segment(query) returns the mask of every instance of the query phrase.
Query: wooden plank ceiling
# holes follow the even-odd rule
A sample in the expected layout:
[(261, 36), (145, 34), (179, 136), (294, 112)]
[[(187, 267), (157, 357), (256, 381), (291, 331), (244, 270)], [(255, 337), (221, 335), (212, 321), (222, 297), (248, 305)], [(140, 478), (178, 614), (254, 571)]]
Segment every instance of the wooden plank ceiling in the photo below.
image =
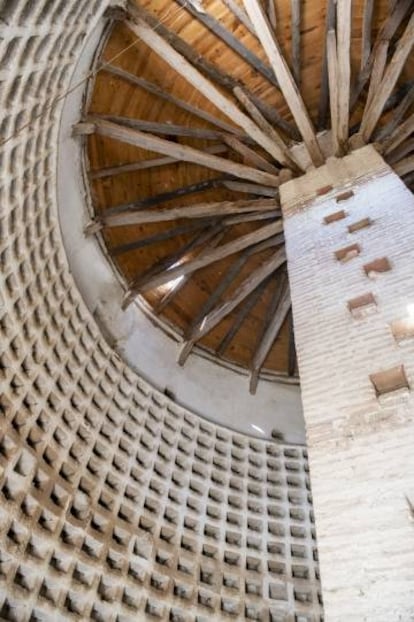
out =
[[(278, 195), (279, 184), (323, 163), (327, 154), (343, 155), (355, 146), (373, 141), (409, 187), (414, 188), (414, 0), (325, 0), (130, 0), (125, 11), (117, 9), (109, 14), (110, 29), (97, 62), (99, 69), (76, 132), (84, 135), (95, 218), (86, 227), (86, 234), (99, 234), (125, 282), (125, 306), (142, 294), (157, 314), (180, 331), (184, 340), (178, 359), (183, 365), (196, 345), (251, 371), (250, 391), (255, 392), (262, 371), (293, 379), (298, 375)], [(291, 147), (302, 142), (302, 159)], [(328, 140), (321, 140), (318, 132), (329, 131)]]

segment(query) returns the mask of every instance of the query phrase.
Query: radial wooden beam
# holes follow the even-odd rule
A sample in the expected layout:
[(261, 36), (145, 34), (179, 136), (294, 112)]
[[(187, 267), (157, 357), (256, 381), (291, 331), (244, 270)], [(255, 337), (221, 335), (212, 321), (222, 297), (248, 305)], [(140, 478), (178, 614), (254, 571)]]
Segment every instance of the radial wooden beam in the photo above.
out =
[(362, 71), (368, 62), (370, 57), (371, 49), (372, 23), (374, 6), (374, 0), (365, 0), (364, 3), (363, 18), (362, 33), (361, 48), (361, 52), (360, 71)]
[(229, 31), (220, 22), (210, 15), (206, 10), (200, 11), (195, 4), (188, 0), (175, 0), (180, 6), (186, 10), (196, 19), (200, 22), (217, 37), (220, 39), (256, 72), (260, 74), (265, 78), (273, 85), (278, 87), (277, 81), (270, 67), (264, 63), (252, 52), (247, 48)]
[[(166, 156), (164, 157), (147, 159), (129, 163), (121, 164), (115, 166), (107, 167), (97, 170), (90, 171), (89, 174), (91, 179), (97, 179), (124, 174), (126, 174), (140, 170), (160, 167), (179, 162), (179, 160)], [(217, 145), (212, 145), (205, 148), (206, 153), (215, 154), (221, 154), (228, 151), (228, 146), (219, 144)]]
[(335, 30), (330, 30), (327, 35), (327, 59), (329, 86), (329, 95), (331, 122), (331, 134), (334, 154), (338, 156), (342, 154), (342, 150), (339, 138), (340, 134), (339, 127), (339, 119), (338, 115), (339, 103), (339, 89), (338, 66), (336, 35)]
[(271, 174), (278, 175), (279, 171), (277, 168), (262, 156), (252, 149), (240, 141), (237, 137), (231, 135), (223, 136), (223, 141), (232, 149), (243, 157), (244, 163), (250, 166), (258, 168), (259, 170), (263, 170)]
[(236, 87), (233, 91), (235, 95), (257, 125), (265, 133), (272, 139), (279, 150), (279, 156), (278, 161), (282, 164), (298, 171), (303, 171), (283, 139), (278, 132), (264, 117), (258, 108), (245, 91), (240, 87)]
[(160, 243), (172, 238), (194, 231), (202, 229), (214, 223), (214, 219), (197, 219), (199, 220), (189, 222), (157, 233), (153, 235), (140, 238), (111, 248), (110, 251), (112, 255), (117, 256), (148, 246)]
[(387, 62), (389, 46), (389, 41), (382, 41), (378, 46), (371, 73), (367, 98), (365, 106), (368, 107), (372, 104), (374, 98), (379, 88), (384, 75)]
[[(165, 307), (168, 306), (177, 295), (184, 287), (191, 277), (191, 274), (187, 274), (177, 281), (173, 288), (166, 292), (160, 301), (156, 305), (154, 308), (154, 312), (158, 314), (162, 312)], [(200, 258), (220, 243), (225, 233), (224, 231), (219, 231), (219, 232), (205, 241), (205, 245), (198, 254)]]
[(388, 138), (397, 128), (403, 119), (406, 113), (414, 103), (414, 84), (412, 84), (407, 93), (391, 114), (389, 119), (384, 126), (383, 126), (374, 134), (375, 141), (381, 142)]
[(414, 151), (414, 137), (408, 139), (404, 141), (386, 157), (386, 161), (391, 165), (395, 164)]
[(300, 35), (301, 25), (301, 0), (291, 0), (291, 22), (292, 44), (292, 66), (293, 76), (297, 86), (300, 87), (301, 81), (301, 39)]
[(401, 160), (393, 166), (394, 172), (398, 174), (398, 175), (402, 177), (414, 171), (414, 155), (411, 155)]
[(360, 133), (364, 141), (368, 142), (374, 130), (383, 111), (386, 102), (396, 84), (408, 56), (414, 44), (414, 11), (399, 41), (392, 58), (387, 67), (380, 85), (370, 106), (365, 109), (361, 124)]
[(222, 0), (223, 4), (229, 9), (231, 13), (233, 13), (249, 32), (255, 36), (257, 35), (252, 24), (249, 18), (243, 9), (239, 5), (235, 0)]
[(279, 192), (277, 188), (272, 188), (268, 186), (262, 186), (264, 185), (250, 183), (227, 179), (223, 181), (223, 186), (233, 191), (243, 193), (250, 194), (258, 196), (277, 197), (279, 196)]
[(243, 305), (239, 309), (236, 315), (233, 323), (217, 347), (216, 353), (218, 356), (222, 356), (229, 346), (237, 334), (245, 320), (257, 303), (268, 285), (272, 275), (269, 275), (245, 300)]
[(243, 0), (247, 12), (253, 24), (275, 74), (282, 92), (293, 116), (307, 148), (311, 159), (315, 166), (323, 164), (324, 158), (317, 140), (313, 126), (302, 99), (298, 91), (286, 62), (280, 50), (273, 32), (258, 0)]
[(349, 133), (349, 117), (350, 99), (351, 77), (350, 51), (351, 33), (352, 5), (351, 0), (337, 0), (337, 46), (338, 68), (338, 90), (340, 94), (338, 98), (338, 140), (341, 148), (345, 151)]
[(128, 27), (162, 59), (189, 83), (201, 93), (225, 115), (240, 127), (258, 144), (278, 161), (279, 151), (273, 141), (246, 115), (229, 99), (222, 94), (211, 81), (206, 78), (181, 54), (174, 49), (159, 33), (154, 31), (149, 24), (144, 21), (134, 5), (130, 2), (127, 6), (132, 19), (127, 22)]
[(388, 138), (382, 145), (382, 150), (385, 155), (389, 154), (401, 144), (406, 139), (414, 132), (414, 112), (402, 123), (396, 129)]
[[(155, 289), (168, 282), (180, 276), (193, 272), (246, 248), (271, 237), (281, 232), (283, 227), (282, 221), (278, 221), (261, 227), (253, 232), (244, 235), (213, 250), (203, 258), (196, 258), (188, 261), (174, 268), (156, 276), (141, 285), (140, 291), (143, 292)], [(138, 290), (131, 290), (126, 294), (125, 301), (126, 305), (130, 303), (137, 294)]]
[(107, 216), (105, 212), (101, 216), (95, 219), (96, 224), (100, 224), (104, 227), (117, 227), (170, 221), (180, 219), (196, 219), (210, 217), (223, 217), (230, 214), (241, 214), (254, 212), (273, 211), (276, 206), (275, 199), (254, 199), (250, 200), (228, 201), (201, 203), (194, 205), (154, 210), (142, 210), (130, 213), (111, 214)]
[(214, 155), (208, 154), (198, 149), (160, 138), (151, 134), (100, 119), (93, 116), (90, 120), (94, 123), (96, 133), (122, 142), (188, 162), (196, 163), (202, 166), (262, 184), (277, 187), (279, 182), (277, 177), (268, 173), (261, 171), (252, 168)]
[(327, 125), (329, 94), (328, 66), (327, 45), (328, 31), (335, 30), (336, 22), (336, 0), (328, 0), (325, 23), (325, 48), (322, 60), (321, 82), (319, 103), (318, 116), (318, 130), (325, 130)]
[(191, 127), (187, 125), (182, 125), (170, 123), (162, 123), (115, 115), (98, 115), (94, 118), (107, 121), (144, 132), (159, 134), (166, 136), (184, 137), (203, 140), (210, 140), (223, 141), (223, 132), (204, 128)]
[(351, 110), (353, 110), (370, 76), (377, 52), (379, 47), (383, 41), (391, 41), (409, 10), (414, 6), (414, 0), (398, 0), (391, 9), (390, 12), (382, 25), (377, 35), (368, 60), (360, 72), (358, 79), (353, 89), (351, 100)]
[(225, 218), (221, 221), (224, 226), (229, 226), (246, 222), (258, 221), (263, 220), (275, 220), (281, 217), (281, 210), (270, 210), (272, 211), (259, 212), (255, 212), (246, 214), (231, 216)]
[(147, 197), (128, 203), (121, 204), (108, 208), (105, 212), (105, 217), (126, 212), (132, 212), (161, 205), (168, 202), (188, 195), (201, 193), (208, 190), (224, 187), (224, 183), (231, 178), (224, 176), (220, 176), (211, 178), (185, 186), (179, 187), (172, 190)]
[(109, 64), (103, 64), (103, 70), (124, 80), (154, 95), (163, 100), (173, 104), (179, 108), (185, 110), (191, 114), (212, 124), (227, 132), (234, 133), (238, 135), (242, 134), (238, 128), (229, 124), (213, 115), (165, 91), (158, 85), (142, 78), (134, 75), (118, 67)]
[(252, 372), (250, 382), (250, 393), (255, 394), (257, 386), (259, 374), (265, 360), (274, 342), (278, 336), (291, 305), (289, 288), (286, 280), (280, 284), (280, 296), (277, 302), (277, 307), (266, 329), (262, 339), (254, 355), (252, 363)]
[(184, 363), (195, 342), (199, 340), (209, 332), (241, 303), (257, 286), (286, 261), (285, 251), (281, 249), (265, 262), (244, 280), (232, 295), (226, 300), (218, 305), (209, 313), (204, 316), (197, 326), (193, 329), (190, 340), (184, 343), (180, 352), (179, 359), (180, 364)]
[(130, 289), (138, 292), (142, 283), (146, 282), (151, 278), (180, 264), (190, 257), (198, 256), (203, 250), (203, 248), (206, 244), (206, 250), (210, 248), (215, 248), (221, 241), (226, 233), (221, 223), (215, 221), (200, 231), (182, 246), (172, 253), (158, 260), (146, 270), (135, 278), (131, 284)]

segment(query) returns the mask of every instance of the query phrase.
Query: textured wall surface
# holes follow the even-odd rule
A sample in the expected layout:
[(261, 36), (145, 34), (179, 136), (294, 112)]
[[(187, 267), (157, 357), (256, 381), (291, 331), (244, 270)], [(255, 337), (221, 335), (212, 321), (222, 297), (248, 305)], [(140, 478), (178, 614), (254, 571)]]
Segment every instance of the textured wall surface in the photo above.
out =
[(53, 98), (65, 92), (84, 41), (107, 4), (101, 0), (26, 1), (12, 0), (1, 4), (2, 36), (0, 55), (2, 137), (15, 136), (1, 146), (0, 229), (1, 290), (0, 309), (0, 496), (0, 618), (15, 621), (89, 619), (106, 621), (161, 620), (196, 622), (226, 619), (271, 620), (275, 622), (318, 622), (322, 620), (306, 452), (303, 448), (256, 441), (207, 423), (169, 401), (128, 369), (103, 340), (80, 297), (69, 272), (60, 237), (56, 203), (57, 136), (62, 102), (45, 112)]
[[(318, 539), (326, 622), (408, 622), (414, 619), (414, 526), (407, 499), (414, 500), (414, 460), (413, 443), (414, 421), (414, 319), (412, 312), (414, 297), (414, 197), (371, 146), (366, 147), (339, 161), (331, 160), (324, 167), (282, 187), (282, 198), (286, 220), (285, 229), (297, 348), (298, 352)], [(369, 376), (403, 366), (411, 390), (403, 387), (378, 397)], [(364, 268), (368, 263), (386, 257), (391, 270), (382, 272)], [(355, 305), (355, 299), (370, 293), (363, 306)], [(394, 321), (404, 320), (405, 330), (396, 331)], [(341, 262), (335, 252), (345, 250), (345, 256)], [(326, 224), (324, 219), (331, 216), (332, 223)]]

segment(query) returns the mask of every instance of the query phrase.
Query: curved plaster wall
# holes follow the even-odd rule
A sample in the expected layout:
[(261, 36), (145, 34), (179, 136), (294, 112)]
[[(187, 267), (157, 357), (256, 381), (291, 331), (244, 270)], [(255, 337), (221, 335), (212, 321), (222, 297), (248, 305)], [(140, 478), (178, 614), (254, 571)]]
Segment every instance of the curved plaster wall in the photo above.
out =
[[(79, 121), (83, 104), (83, 89), (76, 89), (65, 98), (60, 135), (58, 179), (59, 215), (64, 243), (72, 273), (85, 301), (113, 347), (131, 367), (162, 391), (166, 389), (175, 396), (177, 402), (210, 420), (241, 432), (264, 438), (270, 438), (273, 428), (280, 432), (288, 442), (303, 443), (305, 439), (300, 390), (297, 385), (261, 379), (257, 395), (253, 396), (248, 393), (248, 376), (246, 371), (233, 369), (220, 364), (199, 351), (192, 354), (186, 366), (182, 368), (176, 362), (181, 338), (171, 330), (162, 330), (144, 310), (145, 302), (138, 301), (123, 312), (121, 306), (124, 290), (115, 269), (94, 237), (85, 238), (83, 231), (88, 219), (89, 198), (83, 159), (83, 138), (72, 136), (72, 126)], [(83, 51), (72, 79), (72, 84), (76, 84), (87, 74), (103, 32), (103, 23), (97, 25)]]
[(17, 0), (2, 5), (2, 40), (0, 49), (2, 133), (13, 137), (1, 147), (0, 224), (1, 291), (0, 308), (0, 380), (0, 618), (15, 622), (71, 620), (125, 621), (152, 620), (187, 622), (228, 619), (315, 622), (322, 621), (314, 528), (305, 448), (253, 440), (206, 422), (168, 399), (125, 365), (105, 341), (77, 289), (69, 270), (59, 231), (56, 195), (57, 148), (62, 102), (50, 103), (68, 89), (75, 64), (89, 32), (98, 24), (107, 3), (101, 0), (43, 0), (36, 2)]

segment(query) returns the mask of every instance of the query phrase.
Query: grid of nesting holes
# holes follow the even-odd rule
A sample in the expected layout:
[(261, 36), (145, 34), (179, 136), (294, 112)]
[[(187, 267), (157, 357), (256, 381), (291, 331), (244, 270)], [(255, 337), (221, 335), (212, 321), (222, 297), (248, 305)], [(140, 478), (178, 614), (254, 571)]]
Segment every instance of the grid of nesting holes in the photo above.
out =
[(86, 0), (11, 0), (2, 8), (3, 38), (0, 45), (2, 136), (16, 135), (2, 147), (0, 249), (4, 285), (0, 303), (0, 380), (4, 388), (0, 398), (0, 618), (15, 621), (88, 619), (107, 622), (143, 619), (197, 622), (225, 619), (271, 620), (275, 622), (318, 622), (322, 619), (316, 549), (305, 449), (254, 441), (198, 419), (159, 394), (130, 371), (106, 345), (81, 300), (67, 268), (56, 218), (56, 151), (60, 103), (37, 120), (44, 106), (65, 90), (93, 16), (108, 3)]

